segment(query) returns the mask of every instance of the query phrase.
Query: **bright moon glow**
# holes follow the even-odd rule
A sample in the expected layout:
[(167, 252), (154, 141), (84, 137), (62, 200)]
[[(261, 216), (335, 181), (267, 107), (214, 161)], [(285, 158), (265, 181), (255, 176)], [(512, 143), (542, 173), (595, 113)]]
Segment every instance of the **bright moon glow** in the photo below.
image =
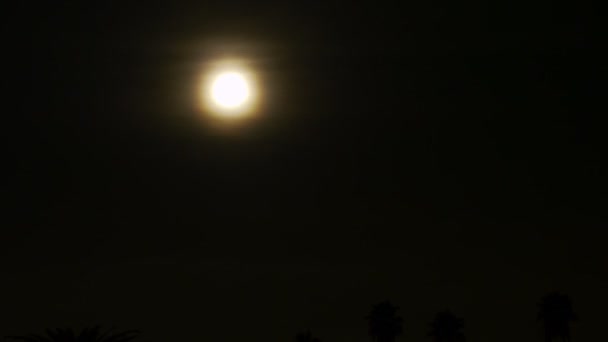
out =
[(224, 72), (215, 77), (212, 83), (211, 90), (211, 96), (214, 103), (222, 109), (232, 110), (240, 108), (247, 104), (251, 94), (250, 86), (246, 78), (241, 74), (237, 72)]
[(202, 73), (200, 87), (198, 93), (201, 109), (205, 113), (209, 115), (208, 119), (217, 119), (220, 121), (211, 121), (222, 124), (235, 124), (248, 122), (259, 110), (261, 101), (260, 96), (259, 79), (255, 73), (249, 66), (247, 61), (232, 59), (224, 59), (210, 62), (205, 68)]

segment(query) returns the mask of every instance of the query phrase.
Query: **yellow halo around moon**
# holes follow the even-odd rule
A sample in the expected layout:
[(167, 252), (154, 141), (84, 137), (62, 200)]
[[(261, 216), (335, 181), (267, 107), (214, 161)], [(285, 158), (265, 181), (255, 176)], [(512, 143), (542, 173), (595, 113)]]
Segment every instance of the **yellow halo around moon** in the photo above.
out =
[(220, 119), (233, 119), (242, 118), (251, 114), (255, 111), (258, 98), (258, 90), (253, 73), (239, 64), (232, 62), (220, 62), (212, 66), (205, 73), (200, 94), (204, 111)]

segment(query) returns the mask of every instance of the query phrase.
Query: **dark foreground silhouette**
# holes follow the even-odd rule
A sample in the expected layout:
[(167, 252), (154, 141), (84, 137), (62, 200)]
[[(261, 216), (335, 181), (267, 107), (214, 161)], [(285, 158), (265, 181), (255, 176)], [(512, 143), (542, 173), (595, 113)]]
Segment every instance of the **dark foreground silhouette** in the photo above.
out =
[(539, 311), (538, 318), (542, 321), (544, 329), (545, 342), (550, 342), (558, 340), (565, 342), (571, 341), (570, 324), (578, 319), (573, 309), (571, 299), (566, 295), (558, 293), (552, 293), (543, 297), (539, 305)]
[(311, 332), (310, 331), (306, 331), (306, 332), (296, 334), (295, 341), (298, 342), (320, 342), (320, 339), (313, 336)]
[(369, 333), (373, 341), (378, 342), (393, 342), (397, 336), (401, 334), (403, 330), (401, 317), (397, 315), (398, 307), (392, 305), (389, 301), (386, 301), (373, 306), (371, 313), (367, 317), (369, 324)]
[(103, 331), (100, 327), (94, 327), (92, 328), (84, 328), (78, 335), (73, 329), (63, 329), (59, 328), (55, 329), (46, 329), (46, 335), (32, 334), (21, 336), (9, 336), (8, 339), (25, 342), (130, 342), (139, 336), (139, 331), (131, 330), (119, 332), (114, 332), (110, 330)]
[(464, 327), (464, 320), (456, 316), (449, 311), (445, 311), (437, 314), (431, 324), (431, 329), (429, 334), (435, 342), (465, 342), (466, 340), (464, 332), (462, 331)]
[[(571, 342), (570, 324), (578, 319), (569, 296), (561, 293), (550, 293), (543, 297), (538, 304), (538, 318), (543, 328), (545, 342)], [(117, 332), (110, 330), (103, 330), (99, 327), (85, 329), (78, 333), (71, 329), (47, 329), (45, 334), (32, 334), (21, 336), (7, 336), (9, 340), (25, 342), (130, 342), (139, 336), (139, 331), (131, 330)], [(398, 314), (399, 308), (388, 301), (384, 301), (373, 306), (369, 315), (365, 317), (368, 322), (369, 334), (373, 342), (394, 342), (403, 331), (403, 320)], [(430, 323), (430, 329), (428, 336), (432, 338), (433, 342), (466, 342), (463, 319), (446, 310), (438, 313)], [(320, 342), (319, 338), (315, 337), (309, 330), (295, 335), (295, 342)]]

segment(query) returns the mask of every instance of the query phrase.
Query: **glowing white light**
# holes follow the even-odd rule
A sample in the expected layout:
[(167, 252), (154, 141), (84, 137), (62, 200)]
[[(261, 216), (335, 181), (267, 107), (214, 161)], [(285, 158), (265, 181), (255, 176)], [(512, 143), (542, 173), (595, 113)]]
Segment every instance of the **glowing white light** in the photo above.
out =
[(225, 72), (218, 75), (212, 82), (211, 93), (212, 98), (216, 105), (223, 109), (237, 109), (247, 104), (251, 94), (250, 86), (246, 78), (241, 74), (237, 72)]
[(240, 127), (259, 115), (262, 103), (261, 99), (260, 78), (247, 60), (233, 59), (221, 59), (207, 62), (201, 73), (199, 85), (197, 89), (197, 96), (201, 112), (206, 115), (202, 116), (210, 123), (219, 124), (221, 128), (232, 127)]

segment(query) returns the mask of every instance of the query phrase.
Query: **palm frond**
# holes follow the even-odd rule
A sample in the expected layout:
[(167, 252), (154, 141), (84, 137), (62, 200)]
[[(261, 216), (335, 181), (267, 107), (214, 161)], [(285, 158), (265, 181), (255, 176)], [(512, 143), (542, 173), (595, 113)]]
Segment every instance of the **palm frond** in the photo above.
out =
[(31, 334), (20, 336), (7, 336), (7, 338), (22, 342), (130, 342), (139, 336), (141, 332), (134, 330), (129, 330), (116, 333), (110, 330), (103, 332), (100, 326), (97, 326), (83, 329), (78, 335), (71, 329), (55, 328), (57, 329), (46, 329), (45, 335)]
[(10, 339), (25, 342), (53, 342), (52, 340), (45, 336), (36, 334), (27, 334), (29, 335), (19, 336), (6, 336), (7, 339)]

